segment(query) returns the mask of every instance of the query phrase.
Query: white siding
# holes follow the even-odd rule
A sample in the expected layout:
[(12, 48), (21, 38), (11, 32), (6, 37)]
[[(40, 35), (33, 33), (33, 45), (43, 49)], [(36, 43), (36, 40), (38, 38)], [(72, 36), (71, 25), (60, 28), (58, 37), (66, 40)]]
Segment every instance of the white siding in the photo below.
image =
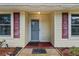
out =
[[(13, 35), (13, 30), (12, 30), (11, 35), (13, 36), (7, 37), (6, 36), (4, 37), (5, 36), (0, 36), (0, 40), (4, 40), (5, 39), (9, 46), (10, 47), (24, 47), (25, 45), (25, 12), (20, 12), (20, 38), (14, 38)], [(14, 29), (13, 28), (13, 17), (12, 15), (11, 21), (12, 19), (12, 24), (11, 29)], [(12, 13), (13, 14), (13, 12), (17, 12), (16, 11), (12, 11), (8, 13)], [(5, 11), (4, 13), (6, 13)]]
[(54, 45), (54, 13), (52, 13), (50, 17), (51, 17), (51, 41), (49, 41), (53, 44), (51, 45)]
[(25, 14), (26, 18), (25, 16), (25, 25), (26, 23), (25, 28), (25, 32), (26, 32), (25, 36), (25, 40), (26, 46), (28, 44), (29, 40), (29, 16), (28, 12), (25, 12), (26, 16)]
[(62, 33), (61, 30), (62, 32), (62, 23), (61, 12), (55, 12), (54, 15), (54, 36), (55, 34), (54, 38), (55, 36), (54, 40), (55, 38), (54, 43), (55, 48), (56, 47), (61, 46), (60, 42), (62, 38), (61, 39), (62, 35), (61, 37)]
[[(79, 40), (77, 38), (76, 40), (76, 36), (73, 40), (69, 35), (69, 38), (67, 39), (62, 39), (62, 12), (60, 11), (56, 12), (55, 11), (54, 20), (54, 25), (55, 33), (54, 31), (55, 36), (54, 45), (56, 47), (79, 47)], [(69, 23), (69, 32), (71, 32), (70, 29), (70, 22)], [(69, 18), (69, 20), (68, 18), (69, 22), (71, 19), (69, 14)], [(67, 12), (70, 14), (70, 13), (74, 13), (72, 12)]]

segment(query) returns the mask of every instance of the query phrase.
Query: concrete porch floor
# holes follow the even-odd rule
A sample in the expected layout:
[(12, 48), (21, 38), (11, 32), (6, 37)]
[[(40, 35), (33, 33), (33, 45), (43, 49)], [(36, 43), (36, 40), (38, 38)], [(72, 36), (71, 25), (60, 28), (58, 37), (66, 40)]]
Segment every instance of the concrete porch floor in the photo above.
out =
[[(32, 52), (33, 48), (24, 48), (16, 55), (19, 56), (41, 56), (39, 55), (33, 55)], [(45, 53), (47, 54), (42, 56), (60, 56), (60, 54), (59, 54), (57, 49), (53, 48), (49, 49), (47, 48), (45, 49), (47, 53)]]

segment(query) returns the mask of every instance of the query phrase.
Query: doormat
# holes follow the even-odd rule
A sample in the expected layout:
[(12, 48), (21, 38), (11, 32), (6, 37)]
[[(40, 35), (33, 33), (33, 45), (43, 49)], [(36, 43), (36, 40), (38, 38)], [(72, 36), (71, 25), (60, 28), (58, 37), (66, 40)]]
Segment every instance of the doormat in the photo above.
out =
[(46, 54), (47, 53), (45, 49), (41, 48), (36, 48), (32, 50), (32, 54)]

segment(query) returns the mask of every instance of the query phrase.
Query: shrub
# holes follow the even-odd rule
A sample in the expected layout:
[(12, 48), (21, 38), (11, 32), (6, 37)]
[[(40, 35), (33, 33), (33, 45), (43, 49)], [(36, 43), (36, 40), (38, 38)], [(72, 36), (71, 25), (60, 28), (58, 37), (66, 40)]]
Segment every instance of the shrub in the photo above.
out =
[(71, 48), (70, 49), (70, 55), (75, 56), (79, 56), (79, 48), (73, 47)]
[(66, 48), (62, 50), (63, 57), (64, 56), (69, 56), (70, 53), (69, 48)]

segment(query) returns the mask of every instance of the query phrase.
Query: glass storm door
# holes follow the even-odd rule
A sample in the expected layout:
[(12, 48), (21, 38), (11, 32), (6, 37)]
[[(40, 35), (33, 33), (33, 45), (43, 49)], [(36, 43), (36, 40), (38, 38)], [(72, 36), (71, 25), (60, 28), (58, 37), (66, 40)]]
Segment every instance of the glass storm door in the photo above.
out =
[(31, 41), (35, 41), (33, 42), (38, 41), (39, 41), (39, 20), (31, 20)]

